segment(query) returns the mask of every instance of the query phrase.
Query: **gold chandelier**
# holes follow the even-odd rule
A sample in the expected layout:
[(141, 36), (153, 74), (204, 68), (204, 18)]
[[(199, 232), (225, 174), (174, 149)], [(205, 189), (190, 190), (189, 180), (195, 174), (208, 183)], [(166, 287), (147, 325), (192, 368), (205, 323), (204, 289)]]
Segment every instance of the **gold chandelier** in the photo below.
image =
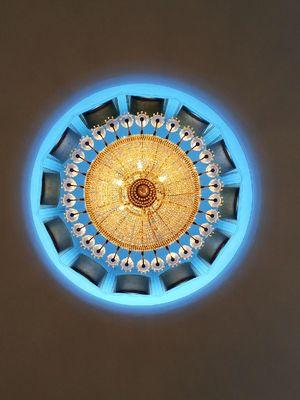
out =
[(73, 224), (72, 233), (81, 240), (81, 245), (97, 259), (103, 258), (109, 248), (113, 250), (105, 257), (108, 266), (114, 268), (118, 265), (125, 271), (130, 272), (136, 267), (139, 272), (160, 271), (167, 266), (172, 267), (192, 256), (193, 250), (201, 248), (206, 237), (211, 235), (213, 231), (212, 225), (219, 219), (218, 207), (223, 203), (220, 194), (223, 185), (218, 177), (220, 170), (218, 165), (213, 162), (213, 153), (205, 147), (204, 139), (196, 135), (190, 126), (180, 126), (180, 121), (175, 118), (166, 119), (162, 114), (154, 114), (151, 118), (143, 111), (134, 116), (127, 113), (116, 119), (112, 118), (106, 121), (105, 126), (96, 126), (91, 129), (91, 135), (82, 137), (79, 148), (74, 149), (70, 156), (71, 160), (66, 166), (66, 179), (62, 182), (65, 193), (62, 198), (62, 202), (66, 209), (65, 215), (68, 222)]
[(93, 223), (101, 234), (115, 244), (126, 249), (139, 251), (156, 249), (168, 245), (178, 239), (189, 227), (193, 221), (198, 209), (200, 198), (200, 186), (197, 172), (191, 160), (176, 144), (156, 136), (144, 135), (136, 135), (122, 138), (112, 143), (99, 153), (93, 162), (87, 174), (85, 188), (85, 200), (88, 213)]

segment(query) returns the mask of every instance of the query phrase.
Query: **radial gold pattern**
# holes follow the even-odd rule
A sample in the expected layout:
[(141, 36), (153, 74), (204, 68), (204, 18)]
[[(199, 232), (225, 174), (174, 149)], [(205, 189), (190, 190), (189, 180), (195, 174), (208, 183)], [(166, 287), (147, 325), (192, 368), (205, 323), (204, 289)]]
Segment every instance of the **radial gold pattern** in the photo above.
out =
[(91, 165), (87, 173), (85, 185), (85, 197), (87, 211), (94, 225), (103, 236), (116, 245), (127, 249), (140, 251), (157, 249), (168, 245), (176, 240), (187, 231), (196, 216), (200, 200), (200, 184), (197, 172), (192, 162), (180, 148), (169, 140), (154, 136), (141, 134), (122, 138), (105, 147), (97, 156)]

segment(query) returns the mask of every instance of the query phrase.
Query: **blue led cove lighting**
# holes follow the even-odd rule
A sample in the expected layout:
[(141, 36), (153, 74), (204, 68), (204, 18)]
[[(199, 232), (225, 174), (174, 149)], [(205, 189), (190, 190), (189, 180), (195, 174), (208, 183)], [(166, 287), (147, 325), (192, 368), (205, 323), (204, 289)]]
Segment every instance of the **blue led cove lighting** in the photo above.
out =
[[(254, 176), (250, 166), (252, 156), (247, 149), (247, 156), (237, 137), (225, 121), (202, 100), (182, 91), (168, 86), (149, 83), (128, 83), (101, 89), (78, 102), (67, 110), (52, 126), (48, 131), (41, 133), (41, 141), (37, 142), (30, 159), (31, 174), (30, 181), (25, 181), (25, 190), (28, 196), (24, 212), (28, 215), (29, 206), (32, 218), (29, 224), (30, 236), (36, 238), (35, 243), (36, 248), (43, 262), (47, 265), (59, 280), (75, 293), (92, 303), (121, 310), (139, 311), (143, 312), (160, 310), (181, 305), (205, 292), (206, 288), (213, 282), (219, 281), (219, 276), (225, 277), (223, 271), (235, 262), (240, 261), (242, 255), (251, 242), (250, 233), (254, 209), (257, 211), (257, 192), (254, 192)], [(237, 169), (223, 175), (222, 179), (225, 185), (239, 185), (238, 215), (235, 221), (220, 220), (216, 225), (219, 230), (228, 234), (230, 238), (211, 265), (202, 259), (197, 257), (192, 258), (192, 265), (197, 274), (196, 277), (173, 288), (156, 294), (154, 289), (147, 295), (128, 293), (115, 293), (113, 289), (115, 282), (116, 270), (109, 271), (104, 283), (99, 287), (72, 269), (70, 265), (78, 255), (80, 250), (79, 244), (73, 239), (74, 247), (61, 254), (57, 252), (44, 224), (46, 220), (56, 215), (63, 217), (63, 210), (54, 208), (45, 209), (41, 210), (40, 201), (43, 170), (48, 169), (63, 172), (64, 166), (48, 156), (54, 146), (59, 140), (66, 128), (70, 127), (81, 135), (89, 134), (89, 129), (84, 125), (78, 116), (114, 98), (118, 99), (120, 115), (128, 111), (126, 96), (136, 96), (169, 99), (165, 116), (170, 117), (176, 114), (182, 104), (194, 114), (200, 116), (214, 127), (203, 135), (208, 145), (221, 139), (225, 141), (229, 153)], [(159, 275), (151, 274), (151, 289), (155, 288), (159, 279)], [(32, 233), (35, 228), (36, 236)]]

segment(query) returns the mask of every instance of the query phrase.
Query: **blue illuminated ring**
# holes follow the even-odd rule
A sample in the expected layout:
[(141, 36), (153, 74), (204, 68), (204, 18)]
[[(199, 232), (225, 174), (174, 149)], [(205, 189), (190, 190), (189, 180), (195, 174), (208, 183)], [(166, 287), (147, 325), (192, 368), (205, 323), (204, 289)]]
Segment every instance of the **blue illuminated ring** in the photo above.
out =
[[(30, 159), (31, 175), (29, 184), (25, 190), (29, 191), (25, 211), (28, 216), (28, 206), (32, 219), (29, 228), (33, 227), (38, 235), (33, 235), (31, 230), (31, 237), (38, 237), (36, 247), (44, 263), (46, 263), (60, 280), (74, 292), (93, 303), (125, 309), (133, 306), (139, 310), (157, 310), (164, 306), (178, 306), (202, 293), (205, 288), (218, 277), (233, 260), (240, 258), (242, 245), (246, 239), (249, 244), (251, 240), (250, 229), (256, 205), (253, 170), (250, 169), (251, 155), (247, 147), (247, 156), (238, 138), (224, 120), (203, 101), (180, 90), (166, 86), (149, 83), (129, 83), (102, 89), (78, 102), (66, 111), (53, 125), (47, 132), (42, 132), (42, 141)], [(185, 105), (193, 112), (218, 127), (226, 144), (240, 176), (239, 210), (236, 230), (209, 270), (201, 275), (171, 290), (167, 291), (162, 296), (146, 295), (136, 295), (120, 293), (111, 293), (103, 292), (96, 286), (70, 268), (66, 268), (55, 249), (51, 240), (39, 215), (40, 199), (43, 165), (43, 161), (74, 117), (96, 107), (112, 98), (119, 97), (121, 105), (126, 95), (169, 98), (174, 102), (174, 107), (178, 102)], [(120, 109), (121, 113), (126, 111), (124, 102), (124, 110)], [(199, 260), (193, 259), (196, 265)]]

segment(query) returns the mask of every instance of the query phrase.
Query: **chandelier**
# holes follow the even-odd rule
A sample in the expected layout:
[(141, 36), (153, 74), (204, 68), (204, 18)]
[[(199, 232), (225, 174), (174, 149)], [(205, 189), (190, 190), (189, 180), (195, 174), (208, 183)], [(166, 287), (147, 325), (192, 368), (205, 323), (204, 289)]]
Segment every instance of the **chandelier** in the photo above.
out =
[(249, 230), (254, 204), (252, 172), (238, 137), (220, 116), (199, 98), (170, 87), (148, 83), (132, 83), (103, 88), (73, 105), (56, 121), (48, 132), (41, 132), (43, 139), (36, 150), (36, 157), (30, 157), (32, 171), (26, 188), (29, 202), (25, 210), (27, 220), (33, 222), (29, 235), (41, 251), (41, 259), (57, 272), (57, 277), (71, 282), (70, 288), (80, 295), (107, 304), (150, 307), (178, 301), (197, 292), (216, 279), (232, 260), (237, 260), (240, 248)]
[(205, 144), (204, 138), (198, 135), (191, 126), (183, 125), (177, 117), (165, 118), (163, 113), (148, 114), (142, 110), (134, 114), (126, 113), (116, 118), (108, 118), (102, 126), (98, 125), (91, 128), (89, 135), (82, 136), (77, 147), (72, 150), (65, 168), (65, 178), (62, 183), (64, 193), (61, 200), (65, 210), (65, 218), (72, 226), (72, 232), (83, 248), (88, 249), (95, 259), (104, 259), (108, 267), (113, 269), (118, 268), (127, 272), (136, 271), (142, 274), (161, 271), (168, 267), (174, 267), (192, 257), (194, 251), (200, 249), (204, 244), (205, 239), (213, 235), (214, 225), (220, 218), (219, 208), (222, 204), (222, 182), (219, 176), (221, 168), (214, 161), (214, 154)]

